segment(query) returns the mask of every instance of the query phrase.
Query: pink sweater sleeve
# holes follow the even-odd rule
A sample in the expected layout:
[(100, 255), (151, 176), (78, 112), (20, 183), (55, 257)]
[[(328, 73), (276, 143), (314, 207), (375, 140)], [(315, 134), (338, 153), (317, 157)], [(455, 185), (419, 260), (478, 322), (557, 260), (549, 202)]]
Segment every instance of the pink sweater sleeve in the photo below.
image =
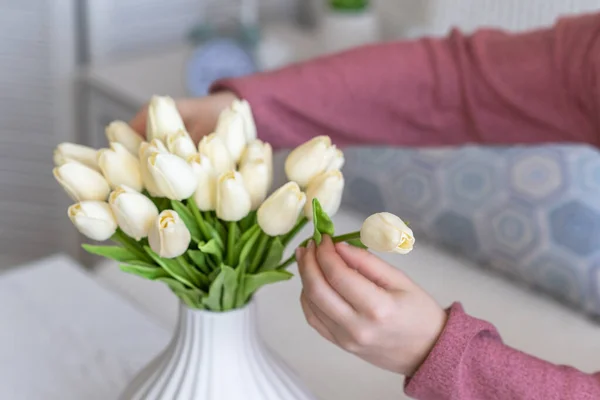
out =
[(454, 304), (450, 309), (448, 322), (438, 342), (424, 363), (412, 378), (406, 380), (406, 391), (408, 395), (420, 400), (506, 400), (591, 400), (600, 398), (600, 374), (588, 375), (570, 367), (557, 366), (528, 355), (504, 345), (495, 328), (487, 322), (471, 317), (464, 313), (460, 304)]
[(318, 134), (329, 134), (337, 144), (384, 144), (408, 146), (453, 145), (467, 142), (495, 144), (553, 142), (584, 142), (598, 145), (600, 141), (599, 125), (600, 107), (600, 14), (560, 20), (553, 28), (520, 34), (510, 34), (495, 30), (482, 30), (468, 37), (455, 30), (447, 38), (387, 43), (364, 47), (298, 64), (278, 70), (241, 78), (217, 81), (212, 90), (230, 89), (251, 103), (262, 138), (279, 147), (290, 147)]

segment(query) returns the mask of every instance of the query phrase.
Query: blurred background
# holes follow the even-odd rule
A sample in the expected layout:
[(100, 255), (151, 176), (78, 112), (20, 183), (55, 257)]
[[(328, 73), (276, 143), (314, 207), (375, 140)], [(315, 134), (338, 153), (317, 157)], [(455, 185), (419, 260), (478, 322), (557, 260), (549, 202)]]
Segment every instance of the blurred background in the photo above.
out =
[(598, 0), (386, 0), (372, 1), (274, 0), (0, 0), (0, 133), (0, 270), (60, 251), (78, 256), (79, 237), (66, 218), (66, 210), (70, 202), (52, 176), (52, 149), (61, 141), (72, 141), (95, 146), (104, 145), (104, 126), (114, 119), (129, 119), (151, 95), (192, 96), (202, 95), (211, 81), (220, 77), (266, 70), (363, 43), (446, 33), (453, 25), (469, 31), (481, 26), (496, 26), (511, 30), (521, 30), (552, 23), (559, 15), (599, 9)]

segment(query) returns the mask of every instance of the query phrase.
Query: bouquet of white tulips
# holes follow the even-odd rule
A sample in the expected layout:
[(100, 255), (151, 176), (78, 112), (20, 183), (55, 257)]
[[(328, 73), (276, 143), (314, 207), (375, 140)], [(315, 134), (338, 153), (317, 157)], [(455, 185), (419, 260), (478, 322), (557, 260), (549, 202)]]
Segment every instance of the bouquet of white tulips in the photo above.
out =
[(376, 250), (406, 253), (412, 249), (414, 238), (411, 231), (398, 217), (386, 213), (376, 214), (368, 218), (360, 231), (335, 237), (330, 217), (338, 211), (345, 181), (340, 170), (344, 162), (343, 153), (325, 136), (316, 137), (293, 150), (286, 160), (285, 171), (290, 181), (268, 196), (273, 177), (272, 148), (256, 138), (256, 129), (249, 103), (238, 100), (221, 114), (215, 132), (203, 138), (196, 148), (171, 98), (154, 96), (149, 106), (147, 123), (146, 142), (123, 121), (114, 121), (105, 129), (111, 147), (99, 150), (64, 142), (55, 151), (54, 176), (76, 203), (69, 207), (68, 216), (82, 234), (96, 241), (112, 240), (116, 245), (83, 245), (88, 252), (119, 261), (121, 270), (149, 279), (164, 282), (190, 308), (223, 311), (243, 307), (258, 288), (266, 284), (289, 279), (293, 275), (285, 270), (295, 259), (282, 260), (285, 248), (309, 220), (315, 224), (313, 239), (320, 243), (322, 233), (358, 246), (366, 245)]

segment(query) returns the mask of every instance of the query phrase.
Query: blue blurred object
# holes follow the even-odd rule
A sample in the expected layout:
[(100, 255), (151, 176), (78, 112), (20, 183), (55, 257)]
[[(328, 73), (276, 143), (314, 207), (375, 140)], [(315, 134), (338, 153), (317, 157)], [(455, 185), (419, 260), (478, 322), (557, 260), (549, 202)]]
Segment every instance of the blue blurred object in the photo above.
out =
[(251, 74), (257, 71), (257, 65), (248, 46), (238, 40), (231, 38), (213, 38), (206, 41), (197, 48), (191, 56), (188, 62), (187, 69), (187, 88), (191, 95), (196, 96), (203, 96), (207, 94), (212, 83), (218, 79), (241, 76)]

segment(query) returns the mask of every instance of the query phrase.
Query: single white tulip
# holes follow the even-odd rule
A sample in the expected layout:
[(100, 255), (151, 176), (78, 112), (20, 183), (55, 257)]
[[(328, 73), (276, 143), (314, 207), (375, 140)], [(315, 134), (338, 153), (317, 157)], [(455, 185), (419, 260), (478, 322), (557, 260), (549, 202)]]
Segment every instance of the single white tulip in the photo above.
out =
[(98, 171), (99, 171), (97, 163), (97, 150), (87, 146), (66, 142), (58, 145), (55, 149), (53, 157), (55, 166), (59, 166), (72, 161), (78, 162)]
[(327, 136), (318, 136), (303, 144), (294, 149), (288, 156), (285, 162), (285, 171), (289, 180), (297, 182), (302, 187), (306, 187), (313, 178), (327, 169), (336, 155), (336, 148), (331, 143), (331, 139)]
[(83, 201), (68, 207), (68, 216), (80, 233), (91, 239), (98, 241), (103, 241), (109, 239), (115, 232), (117, 228), (117, 223), (109, 205), (105, 202), (101, 201)]
[(269, 171), (269, 178), (267, 186), (270, 188), (273, 181), (273, 157), (271, 145), (258, 139), (255, 139), (247, 144), (241, 159), (240, 162), (240, 170), (246, 164), (254, 162), (260, 162), (265, 163)]
[(239, 171), (242, 176), (246, 189), (250, 195), (251, 203), (251, 210), (256, 210), (266, 198), (270, 187), (271, 172), (268, 164), (264, 161), (253, 161), (255, 162), (246, 163), (241, 166)]
[(241, 157), (246, 145), (246, 136), (244, 130), (244, 126), (243, 115), (235, 111), (231, 108), (227, 108), (220, 113), (215, 131), (216, 134), (222, 137), (225, 144), (233, 161), (237, 163)]
[(110, 193), (110, 186), (104, 177), (97, 171), (77, 162), (72, 161), (64, 164), (53, 169), (53, 174), (55, 178), (61, 185), (72, 199), (76, 201), (94, 200), (105, 201)]
[(267, 234), (271, 236), (275, 236), (287, 234), (294, 227), (303, 208), (306, 202), (306, 196), (301, 190), (296, 182), (288, 182), (273, 193), (262, 203), (257, 212), (257, 221), (261, 229)]
[(181, 200), (189, 198), (196, 191), (198, 184), (196, 177), (190, 165), (183, 159), (173, 154), (154, 152), (148, 157), (148, 168), (159, 191), (163, 196), (173, 200)]
[(235, 165), (223, 138), (215, 133), (203, 137), (199, 144), (199, 152), (207, 157), (210, 161), (217, 175), (222, 174), (235, 168)]
[(166, 138), (166, 142), (168, 150), (172, 153), (186, 160), (191, 156), (197, 153), (196, 147), (192, 139), (189, 134), (185, 130), (180, 130), (173, 134), (169, 134)]
[(217, 181), (216, 212), (218, 218), (225, 221), (238, 221), (245, 217), (251, 210), (251, 201), (250, 196), (244, 185), (243, 179), (240, 173), (232, 170), (220, 175)]
[(174, 100), (169, 97), (153, 96), (149, 104), (147, 117), (146, 136), (149, 140), (156, 139), (165, 140), (166, 136), (173, 134), (180, 130), (186, 130), (182, 119), (178, 111)]
[(110, 123), (105, 130), (106, 136), (109, 142), (117, 142), (121, 144), (132, 154), (137, 157), (140, 144), (143, 142), (143, 138), (126, 123), (127, 122), (117, 120)]
[[(159, 190), (149, 169), (148, 163), (148, 159), (150, 155), (156, 152), (163, 152), (155, 145), (158, 143), (151, 144), (147, 142), (142, 142), (139, 147), (139, 155), (140, 171), (142, 180), (144, 186), (150, 195), (154, 197), (163, 197)], [(158, 140), (155, 141), (161, 144), (157, 146), (165, 146)], [(168, 152), (165, 147), (164, 152), (164, 153)]]
[(235, 100), (231, 107), (234, 111), (242, 115), (242, 119), (244, 124), (244, 131), (247, 142), (251, 142), (257, 138), (257, 131), (250, 105), (246, 100)]
[(318, 199), (324, 212), (331, 217), (335, 215), (339, 209), (341, 202), (344, 185), (344, 179), (342, 173), (338, 170), (331, 170), (317, 175), (309, 184), (306, 190), (307, 201), (304, 208), (304, 216), (310, 220), (313, 220), (313, 211), (312, 202), (314, 198)]
[(342, 151), (336, 148), (335, 151), (334, 155), (330, 163), (327, 168), (327, 171), (336, 170), (341, 170), (345, 163), (345, 160), (344, 155)]
[(140, 165), (138, 158), (131, 154), (124, 145), (116, 142), (110, 143), (110, 149), (102, 149), (98, 151), (98, 164), (104, 176), (113, 190), (120, 185), (125, 185), (139, 192), (143, 190), (143, 183), (141, 174)]
[(205, 156), (200, 154), (196, 154), (188, 158), (188, 163), (190, 164), (198, 182), (198, 187), (194, 195), (194, 199), (196, 204), (201, 211), (214, 211), (216, 208), (216, 189), (217, 177), (209, 159)]
[(153, 222), (148, 233), (148, 241), (151, 249), (161, 257), (166, 258), (174, 258), (183, 254), (187, 251), (191, 238), (191, 234), (178, 214), (172, 210), (163, 210)]
[(148, 232), (158, 215), (158, 210), (155, 204), (146, 196), (126, 186), (122, 185), (113, 191), (109, 197), (109, 204), (111, 208), (119, 226), (124, 233), (136, 240), (139, 240), (148, 236)]
[(376, 251), (391, 252), (402, 254), (407, 254), (412, 250), (415, 242), (415, 238), (412, 231), (398, 216), (385, 212), (370, 215), (364, 222), (361, 228), (360, 234), (360, 238), (363, 244)]

